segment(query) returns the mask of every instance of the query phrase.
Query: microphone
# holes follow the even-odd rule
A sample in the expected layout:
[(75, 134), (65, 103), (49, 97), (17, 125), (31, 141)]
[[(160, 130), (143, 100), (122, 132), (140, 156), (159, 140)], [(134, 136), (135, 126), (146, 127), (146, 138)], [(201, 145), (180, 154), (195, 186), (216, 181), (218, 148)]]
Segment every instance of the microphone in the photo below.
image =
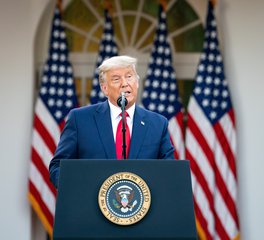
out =
[(121, 96), (118, 97), (117, 102), (118, 106), (121, 108), (122, 112), (122, 142), (123, 156), (125, 160), (127, 158), (126, 153), (126, 129), (125, 122), (126, 124), (125, 115), (125, 107), (128, 103), (127, 99), (125, 97), (125, 93), (123, 92), (121, 92)]
[(123, 92), (122, 91), (121, 96), (118, 97), (117, 102), (118, 106), (122, 108), (123, 107), (124, 108), (128, 103), (127, 99), (125, 97), (125, 93)]

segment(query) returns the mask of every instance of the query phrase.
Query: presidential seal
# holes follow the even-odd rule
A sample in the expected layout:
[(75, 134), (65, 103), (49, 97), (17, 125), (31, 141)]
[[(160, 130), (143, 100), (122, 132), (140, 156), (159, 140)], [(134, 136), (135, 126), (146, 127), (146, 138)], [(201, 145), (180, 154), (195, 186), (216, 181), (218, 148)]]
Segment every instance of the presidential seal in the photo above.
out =
[(135, 174), (128, 172), (121, 172), (114, 174), (106, 179), (99, 190), (98, 199), (99, 206), (104, 216), (110, 221), (116, 224), (121, 225), (130, 225), (135, 223), (141, 220), (147, 213), (150, 207), (151, 201), (151, 196), (150, 191), (146, 183), (142, 178)]

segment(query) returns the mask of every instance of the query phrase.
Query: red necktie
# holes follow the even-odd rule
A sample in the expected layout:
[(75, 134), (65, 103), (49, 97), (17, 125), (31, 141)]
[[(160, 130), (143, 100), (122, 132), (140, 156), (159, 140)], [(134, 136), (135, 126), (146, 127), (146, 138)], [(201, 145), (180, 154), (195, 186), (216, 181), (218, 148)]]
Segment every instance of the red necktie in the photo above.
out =
[[(124, 159), (123, 153), (123, 149), (122, 147), (123, 143), (122, 134), (123, 136), (122, 127), (122, 117), (119, 122), (117, 127), (116, 138), (116, 153), (117, 159)], [(125, 112), (125, 117), (126, 135), (126, 158), (128, 158), (128, 156), (130, 145), (130, 131), (127, 122), (126, 118), (130, 116), (127, 114), (129, 113)], [(119, 115), (122, 116), (122, 114)]]

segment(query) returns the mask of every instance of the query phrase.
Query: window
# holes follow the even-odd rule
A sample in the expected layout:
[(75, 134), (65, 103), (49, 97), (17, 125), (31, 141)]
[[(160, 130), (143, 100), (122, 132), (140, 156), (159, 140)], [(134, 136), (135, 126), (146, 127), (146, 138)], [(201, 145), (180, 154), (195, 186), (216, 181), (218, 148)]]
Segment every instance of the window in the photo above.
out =
[[(94, 0), (76, 0), (72, 1), (68, 1), (63, 11), (62, 17), (67, 36), (68, 44), (70, 55), (70, 60), (73, 65), (78, 97), (80, 105), (85, 105), (89, 103), (90, 94), (95, 66), (97, 56), (104, 22), (103, 8), (102, 1)], [(169, 37), (179, 89), (185, 108), (186, 106), (193, 86), (193, 82), (200, 53), (202, 51), (203, 39), (204, 34), (202, 21), (190, 3), (194, 1), (180, 0), (167, 0), (167, 20)], [(131, 1), (123, 0), (112, 0), (112, 17), (119, 54), (124, 54), (131, 55), (138, 58), (139, 62), (137, 71), (144, 82), (145, 77), (157, 23), (158, 11), (158, 1), (152, 0), (135, 0)], [(143, 81), (141, 81), (139, 92), (139, 103), (142, 91)]]

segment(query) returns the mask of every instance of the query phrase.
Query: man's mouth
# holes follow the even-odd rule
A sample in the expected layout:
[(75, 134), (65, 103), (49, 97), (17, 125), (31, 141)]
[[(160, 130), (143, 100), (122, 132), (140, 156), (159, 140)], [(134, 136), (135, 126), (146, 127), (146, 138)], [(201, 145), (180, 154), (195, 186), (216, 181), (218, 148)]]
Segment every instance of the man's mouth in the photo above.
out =
[(130, 91), (125, 91), (124, 94), (125, 92), (125, 97), (129, 96), (131, 93)]

